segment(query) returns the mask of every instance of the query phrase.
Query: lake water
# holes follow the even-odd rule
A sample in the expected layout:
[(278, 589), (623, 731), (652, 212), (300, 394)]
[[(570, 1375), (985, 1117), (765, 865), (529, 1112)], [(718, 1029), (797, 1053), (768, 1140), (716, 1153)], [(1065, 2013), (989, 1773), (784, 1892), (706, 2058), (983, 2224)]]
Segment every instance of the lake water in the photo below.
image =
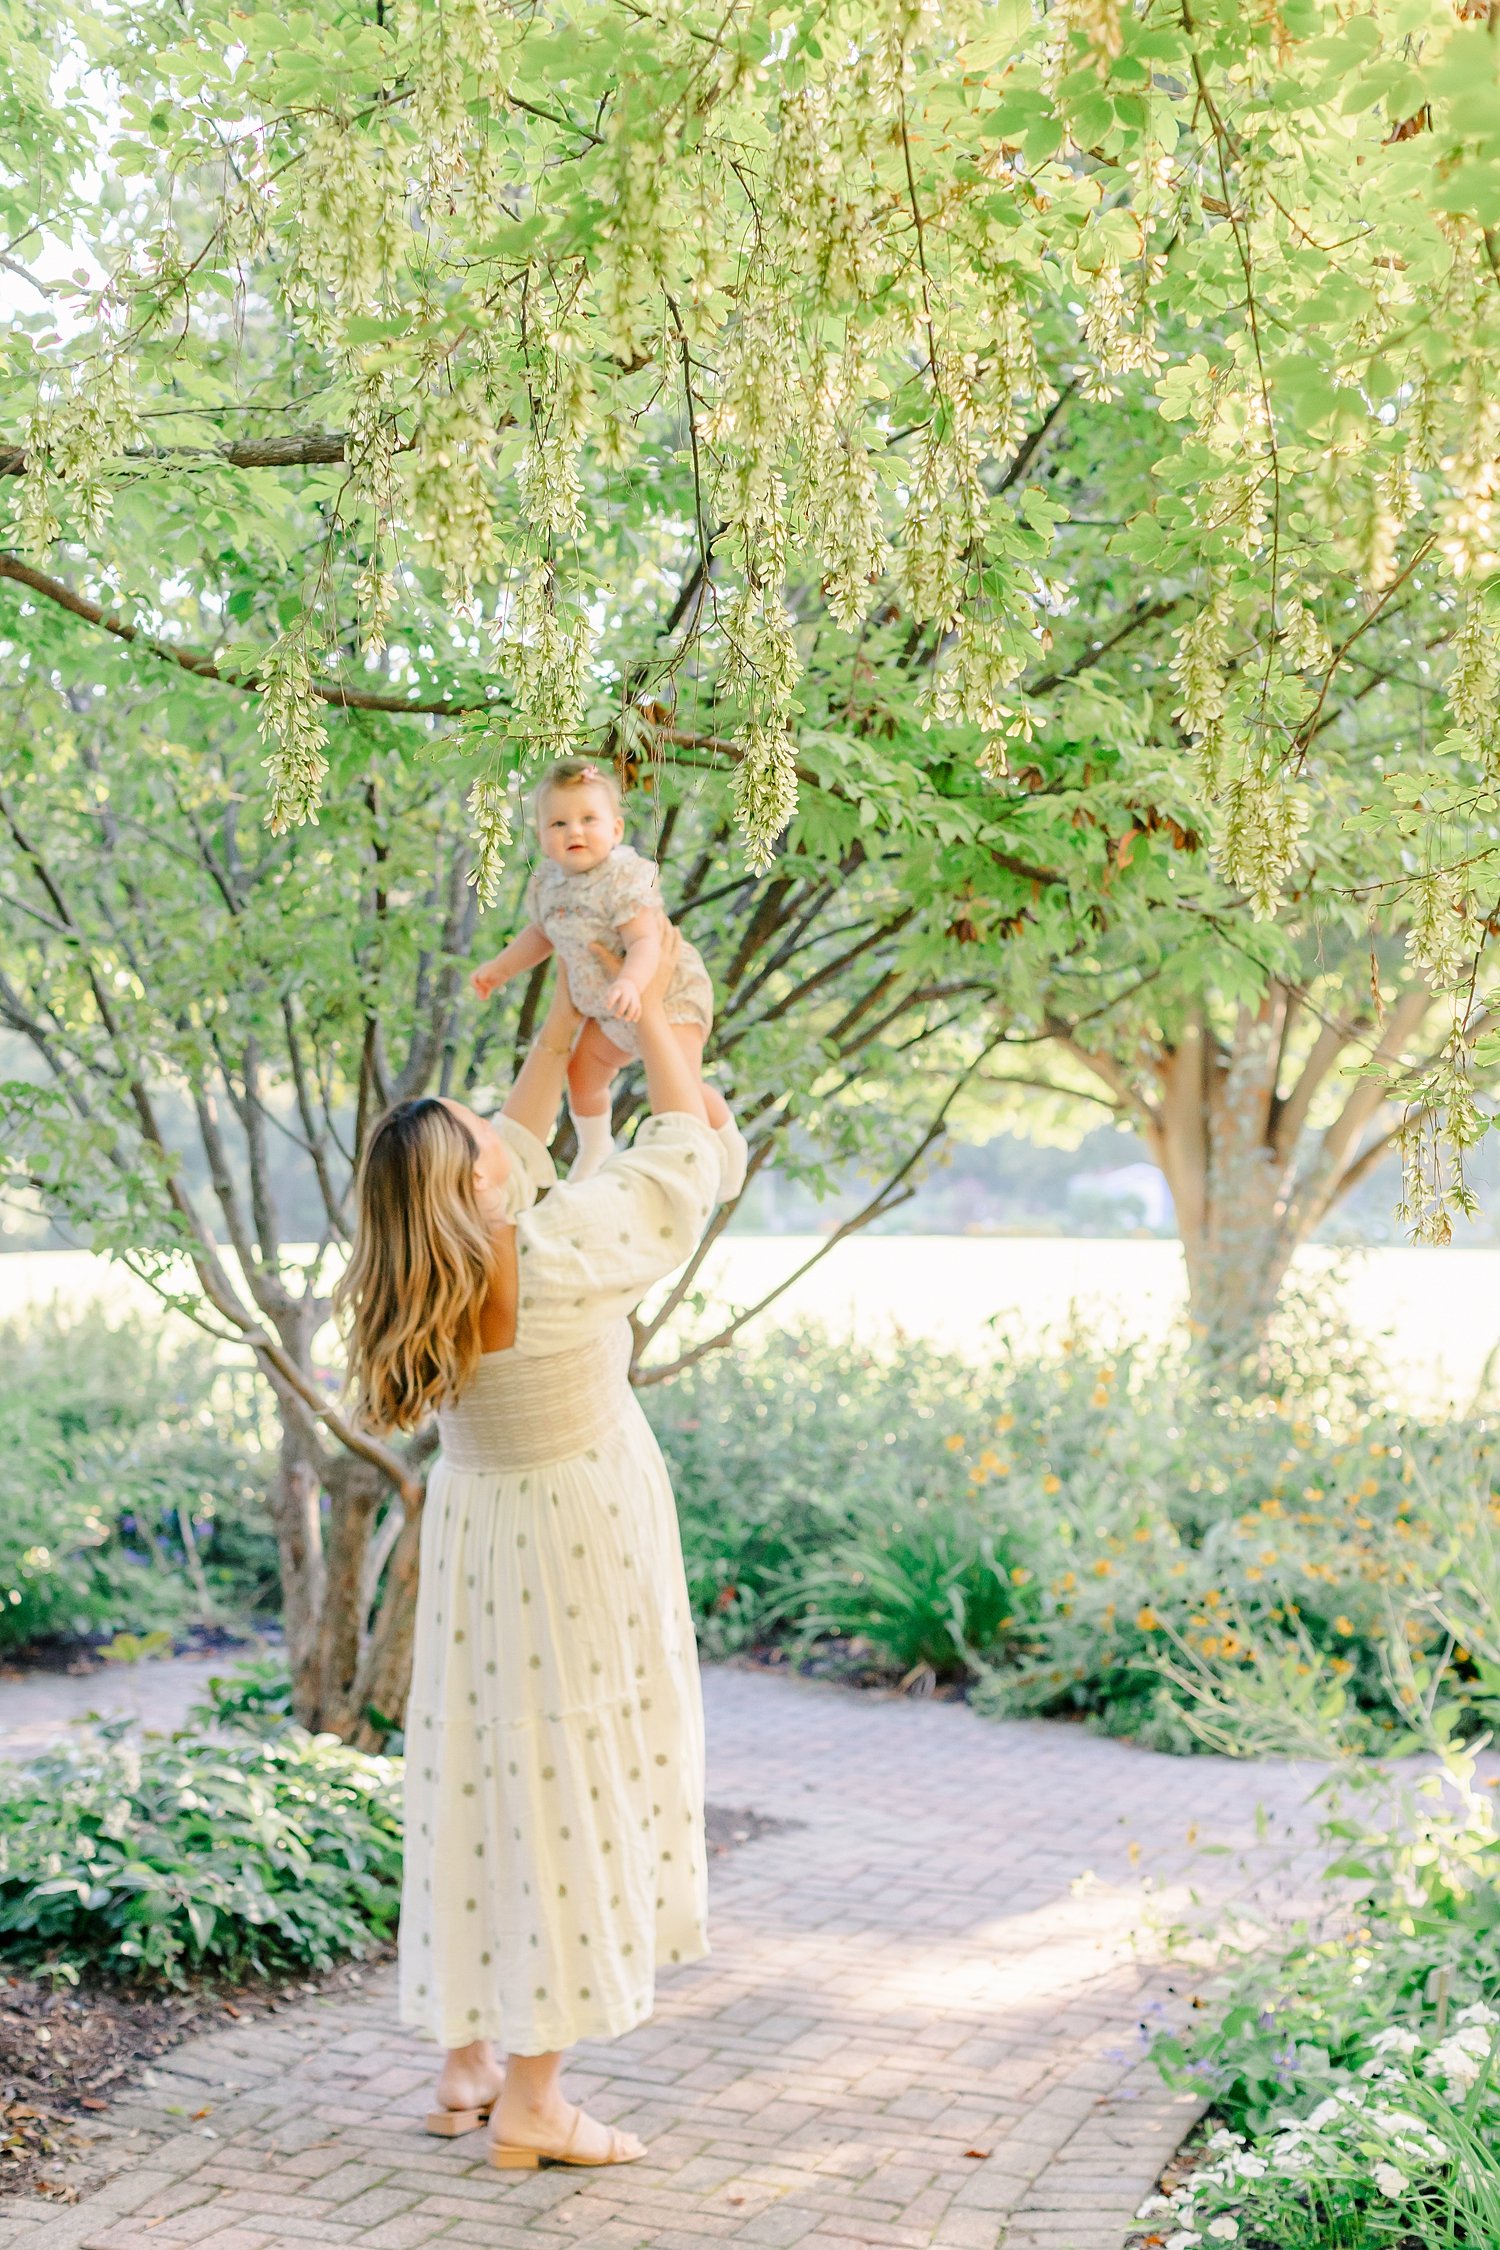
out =
[[(1094, 1327), (1123, 1338), (1164, 1335), (1180, 1315), (1184, 1299), (1181, 1256), (1175, 1243), (1151, 1240), (894, 1235), (856, 1238), (834, 1249), (761, 1314), (752, 1334), (811, 1319), (878, 1345), (903, 1331), (974, 1357), (986, 1356), (999, 1332), (1024, 1337), (1063, 1327), (1075, 1314)], [(1294, 1281), (1336, 1291), (1353, 1326), (1394, 1370), (1400, 1391), (1413, 1403), (1468, 1403), (1492, 1355), (1500, 1354), (1500, 1250), (1392, 1248), (1336, 1253), (1313, 1248), (1299, 1258)], [(54, 1252), (0, 1256), (0, 1318), (46, 1300), (150, 1303), (150, 1293), (125, 1272), (85, 1253)], [(709, 1304), (689, 1317), (691, 1325), (720, 1320), (728, 1307), (758, 1303), (821, 1248), (818, 1237), (739, 1235), (717, 1245), (701, 1279)]]

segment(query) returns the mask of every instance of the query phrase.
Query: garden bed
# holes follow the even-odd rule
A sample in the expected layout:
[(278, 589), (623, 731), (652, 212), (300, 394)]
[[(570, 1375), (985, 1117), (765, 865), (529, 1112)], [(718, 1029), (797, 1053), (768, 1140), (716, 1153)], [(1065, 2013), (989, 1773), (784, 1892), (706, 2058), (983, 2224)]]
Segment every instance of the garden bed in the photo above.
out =
[(359, 1964), (341, 1964), (322, 1975), (227, 1987), (207, 1984), (182, 1991), (137, 1991), (111, 1980), (90, 1980), (74, 1988), (24, 1974), (0, 1975), (0, 2193), (51, 2196), (72, 2202), (93, 2183), (72, 2177), (63, 2186), (56, 2173), (88, 2154), (87, 2125), (139, 2081), (141, 2071), (193, 2036), (237, 2020), (272, 2013), (319, 1993), (357, 1989), (375, 1959), (390, 1957), (388, 1946)]

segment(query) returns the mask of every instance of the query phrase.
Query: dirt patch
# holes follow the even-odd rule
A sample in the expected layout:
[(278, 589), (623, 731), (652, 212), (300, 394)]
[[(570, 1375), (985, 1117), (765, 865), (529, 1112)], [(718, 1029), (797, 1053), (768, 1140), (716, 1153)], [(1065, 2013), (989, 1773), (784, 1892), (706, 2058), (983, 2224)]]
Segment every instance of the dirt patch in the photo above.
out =
[(802, 1828), (802, 1822), (763, 1815), (749, 1809), (738, 1809), (709, 1805), (706, 1809), (705, 1823), (710, 1856), (719, 1856), (737, 1847), (754, 1842), (767, 1835)]
[(291, 2007), (306, 1996), (355, 1988), (372, 1965), (391, 1956), (385, 1950), (314, 1979), (245, 1988), (199, 1988), (180, 1993), (142, 1994), (108, 1982), (56, 1988), (50, 1981), (20, 1975), (0, 1976), (0, 2195), (20, 2193), (77, 2200), (79, 2186), (59, 2183), (55, 2173), (88, 2145), (79, 2128), (108, 2109), (111, 2101), (133, 2083), (140, 2070), (195, 2034), (222, 2026), (226, 2018), (243, 2019)]

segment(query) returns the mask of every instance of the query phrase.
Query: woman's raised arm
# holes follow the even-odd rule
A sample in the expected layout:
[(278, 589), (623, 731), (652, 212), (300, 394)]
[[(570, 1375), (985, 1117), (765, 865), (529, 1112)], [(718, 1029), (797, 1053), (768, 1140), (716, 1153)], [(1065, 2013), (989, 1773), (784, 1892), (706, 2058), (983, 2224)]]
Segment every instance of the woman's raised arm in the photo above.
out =
[(688, 1114), (707, 1124), (701, 1076), (672, 1032), (662, 1005), (681, 951), (681, 936), (669, 922), (664, 924), (660, 955), (655, 971), (642, 994), (642, 1006), (637, 1028), (647, 1082), (648, 1099), (653, 1114)]
[(582, 1017), (572, 1004), (564, 969), (559, 961), (548, 1013), (502, 1108), (502, 1113), (523, 1127), (545, 1146), (550, 1142), (566, 1078), (568, 1062)]

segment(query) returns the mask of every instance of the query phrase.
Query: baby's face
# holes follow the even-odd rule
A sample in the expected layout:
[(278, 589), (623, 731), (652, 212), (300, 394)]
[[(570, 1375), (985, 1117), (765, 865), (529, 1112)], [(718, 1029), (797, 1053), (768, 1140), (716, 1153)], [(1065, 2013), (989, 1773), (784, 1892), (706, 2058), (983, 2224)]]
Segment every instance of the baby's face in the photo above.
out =
[(548, 858), (572, 873), (583, 873), (601, 864), (623, 837), (625, 823), (606, 788), (585, 783), (549, 791), (539, 807), (540, 844)]

